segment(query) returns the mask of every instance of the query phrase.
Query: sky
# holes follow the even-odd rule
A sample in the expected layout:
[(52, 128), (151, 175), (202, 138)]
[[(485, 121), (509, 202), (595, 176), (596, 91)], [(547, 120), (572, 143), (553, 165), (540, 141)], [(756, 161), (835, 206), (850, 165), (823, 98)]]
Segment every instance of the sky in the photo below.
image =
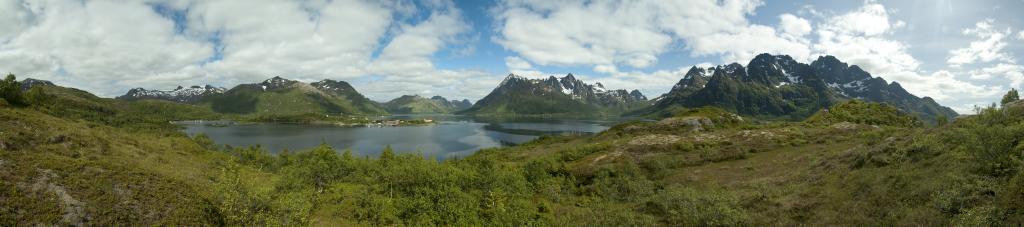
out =
[(1024, 66), (1018, 59), (1024, 56), (1024, 0), (778, 1), (740, 0), (627, 0), (572, 1), (556, 0), (426, 0), (422, 1), (350, 0), (218, 0), (0, 0), (0, 70), (86, 90), (103, 97), (116, 97), (135, 87), (169, 90), (179, 86), (206, 85), (229, 87), (242, 83), (257, 83), (275, 75), (307, 82), (329, 79), (348, 81), (360, 92), (377, 101), (386, 101), (407, 94), (476, 100), (488, 94), (508, 73), (537, 78), (571, 73), (589, 83), (599, 82), (612, 89), (638, 89), (651, 98), (667, 92), (692, 66), (710, 66), (738, 62), (744, 65), (758, 53), (785, 54), (807, 64), (822, 55), (832, 55), (889, 81), (895, 81), (915, 95), (931, 97), (961, 113), (971, 113), (974, 106), (996, 102), (1009, 88), (1021, 89), (1024, 84)]

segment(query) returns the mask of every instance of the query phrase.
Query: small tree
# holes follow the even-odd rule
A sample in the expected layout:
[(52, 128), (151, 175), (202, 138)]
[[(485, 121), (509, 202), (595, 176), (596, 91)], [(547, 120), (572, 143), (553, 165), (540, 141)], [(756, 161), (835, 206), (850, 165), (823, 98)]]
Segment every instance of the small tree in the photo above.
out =
[(27, 104), (22, 96), (21, 88), (21, 84), (17, 80), (15, 74), (8, 74), (4, 80), (0, 81), (0, 97), (6, 100), (10, 104), (12, 105), (23, 106)]
[(395, 155), (393, 150), (390, 145), (386, 145), (381, 154), (380, 159), (382, 163), (386, 165), (387, 164), (394, 159), (395, 159)]
[(27, 101), (33, 105), (38, 106), (46, 106), (53, 98), (53, 96), (45, 92), (42, 87), (38, 86), (34, 86), (28, 90), (24, 97)]
[(937, 116), (936, 117), (936, 126), (940, 127), (945, 125), (948, 124), (948, 117), (947, 117), (944, 115), (939, 115)]
[(1008, 93), (1004, 95), (1001, 102), (1002, 105), (1006, 105), (1008, 103), (1013, 102), (1019, 100), (1019, 94), (1017, 90), (1012, 88), (1011, 89), (1011, 90), (1007, 92)]

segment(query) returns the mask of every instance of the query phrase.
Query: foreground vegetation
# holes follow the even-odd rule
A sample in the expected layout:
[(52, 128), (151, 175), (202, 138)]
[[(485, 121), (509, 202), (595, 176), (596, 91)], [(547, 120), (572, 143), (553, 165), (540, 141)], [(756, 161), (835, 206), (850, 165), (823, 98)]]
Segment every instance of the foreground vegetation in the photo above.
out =
[[(32, 88), (28, 91), (7, 92), (8, 81), (0, 85), (0, 186), (0, 226), (68, 224), (109, 225), (311, 225), (616, 226), (916, 225), (1015, 226), (1024, 223), (1024, 104), (1014, 99), (976, 110), (978, 114), (935, 127), (926, 127), (889, 106), (853, 102), (838, 105), (803, 122), (755, 122), (716, 108), (687, 109), (658, 121), (624, 123), (592, 137), (543, 137), (530, 143), (507, 148), (482, 150), (466, 159), (441, 161), (386, 149), (380, 158), (353, 157), (352, 152), (321, 145), (315, 149), (271, 155), (258, 147), (238, 148), (219, 145), (202, 134), (191, 139), (166, 122), (174, 113), (205, 114), (201, 110), (165, 102), (118, 102), (59, 87)], [(150, 113), (156, 107), (168, 114)]]

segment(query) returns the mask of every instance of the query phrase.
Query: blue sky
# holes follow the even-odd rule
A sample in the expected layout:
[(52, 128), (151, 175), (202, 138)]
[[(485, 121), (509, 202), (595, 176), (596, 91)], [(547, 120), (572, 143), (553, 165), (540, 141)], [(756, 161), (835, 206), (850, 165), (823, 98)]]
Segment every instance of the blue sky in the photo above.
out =
[(361, 92), (380, 102), (407, 94), (477, 100), (485, 95), (509, 72), (531, 77), (560, 76), (571, 72), (589, 82), (601, 82), (609, 88), (639, 89), (651, 98), (666, 92), (692, 65), (707, 66), (747, 61), (758, 53), (786, 54), (807, 63), (821, 55), (833, 55), (890, 81), (896, 81), (918, 96), (930, 96), (962, 113), (969, 113), (972, 106), (994, 102), (1009, 88), (1022, 88), (1024, 66), (1017, 62), (1024, 52), (1024, 20), (1018, 14), (1024, 10), (1023, 0), (991, 1), (910, 0), (906, 1), (758, 1), (754, 0), (602, 1), (516, 0), (503, 1), (445, 0), (413, 1), (314, 0), (296, 1), (223, 1), (167, 0), (126, 1), (0, 0), (0, 68), (19, 75), (51, 80), (59, 84), (81, 88), (108, 98), (119, 95), (134, 87), (160, 89), (207, 84), (229, 87), (239, 83), (255, 83), (276, 75), (304, 81), (331, 79), (350, 81)]

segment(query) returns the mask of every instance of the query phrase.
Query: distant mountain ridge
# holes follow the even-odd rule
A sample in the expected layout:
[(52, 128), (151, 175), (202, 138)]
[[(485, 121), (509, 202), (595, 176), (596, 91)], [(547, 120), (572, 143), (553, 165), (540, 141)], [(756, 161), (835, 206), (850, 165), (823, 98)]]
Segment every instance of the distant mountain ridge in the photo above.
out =
[(904, 111), (918, 116), (927, 121), (934, 120), (936, 116), (953, 117), (959, 115), (950, 108), (942, 106), (929, 97), (920, 98), (908, 92), (897, 82), (889, 83), (878, 77), (873, 77), (856, 65), (851, 66), (832, 56), (823, 56), (809, 64), (799, 63), (789, 56), (781, 55), (759, 54), (745, 66), (735, 63), (706, 68), (692, 67), (669, 92), (655, 99), (656, 103), (650, 107), (631, 113), (635, 114), (648, 114), (669, 111), (674, 108), (692, 108), (704, 106), (717, 106), (740, 114), (756, 116), (788, 116), (796, 120), (804, 118), (819, 110), (845, 100), (856, 99), (890, 104)]
[(116, 97), (117, 99), (128, 100), (151, 99), (165, 100), (186, 103), (194, 103), (199, 101), (204, 98), (212, 95), (224, 93), (227, 89), (220, 87), (214, 87), (210, 85), (203, 86), (205, 87), (195, 86), (187, 87), (178, 86), (176, 89), (167, 91), (155, 90), (149, 90), (142, 88), (134, 88), (130, 90), (124, 95)]
[(387, 114), (381, 105), (368, 99), (357, 91), (348, 82), (326, 79), (311, 83), (305, 83), (276, 76), (258, 83), (241, 84), (229, 89), (213, 87), (208, 85), (204, 87), (193, 86), (188, 88), (179, 87), (170, 91), (149, 90), (142, 88), (130, 89), (128, 93), (117, 98), (127, 100), (156, 99), (207, 106), (218, 113), (288, 115), (313, 113), (318, 114), (341, 114), (362, 115)]
[(473, 105), (467, 98), (461, 101), (455, 100), (450, 101), (443, 97), (439, 96), (434, 96), (429, 99), (418, 95), (404, 95), (382, 104), (390, 113), (403, 114), (441, 113), (452, 113), (466, 109), (467, 109)]
[(637, 106), (646, 104), (647, 98), (637, 90), (630, 91), (624, 90), (607, 90), (601, 82), (591, 85), (577, 79), (571, 73), (561, 78), (551, 76), (545, 79), (530, 79), (513, 74), (509, 74), (490, 94), (475, 103), (472, 107), (458, 113), (474, 115), (545, 115), (549, 114), (582, 116), (587, 115), (614, 115)]

